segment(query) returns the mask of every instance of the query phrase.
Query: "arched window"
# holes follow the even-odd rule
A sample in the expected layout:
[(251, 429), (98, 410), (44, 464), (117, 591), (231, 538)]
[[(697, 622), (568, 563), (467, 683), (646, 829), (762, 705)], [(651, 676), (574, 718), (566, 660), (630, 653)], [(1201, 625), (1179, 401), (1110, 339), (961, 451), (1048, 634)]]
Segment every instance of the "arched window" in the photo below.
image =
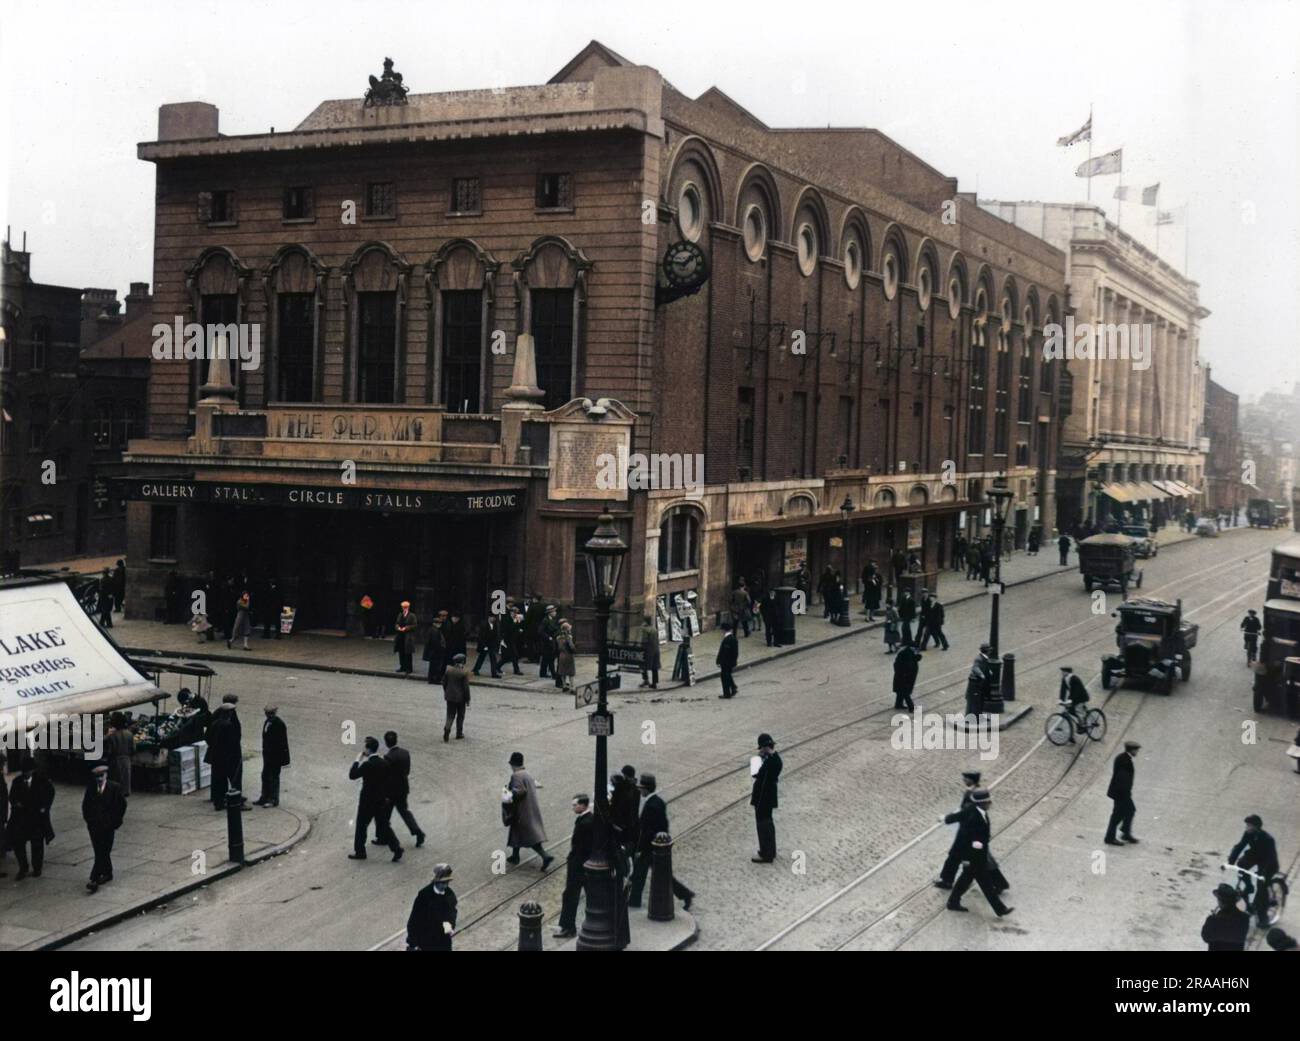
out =
[(665, 512), (660, 529), (658, 573), (662, 575), (699, 569), (699, 515), (697, 511), (688, 507), (675, 507)]
[(348, 323), (349, 341), (347, 384), (349, 400), (362, 403), (392, 404), (404, 400), (404, 336), (408, 278), (410, 265), (385, 243), (373, 242), (361, 246), (343, 267), (345, 302), (350, 312)]
[(268, 305), (267, 312), (271, 327), (267, 355), (266, 400), (270, 402), (311, 402), (321, 400), (318, 391), (318, 348), (320, 328), (319, 318), (324, 304), (324, 281), (327, 269), (305, 247), (291, 246), (280, 250), (267, 268), (265, 282)]
[(587, 275), (592, 265), (581, 251), (562, 238), (550, 237), (539, 240), (513, 262), (517, 284), (516, 298), (523, 306), (522, 326), (533, 335), (538, 385), (544, 392), (542, 404), (547, 411), (557, 409), (578, 395), (577, 376), (582, 324), (581, 313), (585, 304)]

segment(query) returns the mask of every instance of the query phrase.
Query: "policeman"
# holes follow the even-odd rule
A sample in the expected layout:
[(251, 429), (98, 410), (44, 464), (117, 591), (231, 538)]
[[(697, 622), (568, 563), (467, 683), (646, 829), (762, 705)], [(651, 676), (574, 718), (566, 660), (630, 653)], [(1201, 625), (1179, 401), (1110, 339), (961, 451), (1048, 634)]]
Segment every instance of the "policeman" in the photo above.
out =
[(1262, 629), (1262, 625), (1255, 609), (1249, 609), (1240, 626), (1241, 630), (1244, 634), (1244, 644), (1247, 654), (1248, 665), (1256, 661), (1259, 635)]
[(1270, 926), (1267, 917), (1269, 903), (1267, 883), (1279, 870), (1279, 860), (1275, 841), (1269, 833), (1263, 830), (1261, 817), (1253, 813), (1244, 819), (1246, 829), (1238, 843), (1231, 849), (1227, 863), (1252, 870), (1260, 877), (1253, 880), (1254, 888), (1250, 909), (1255, 913), (1259, 927), (1264, 930)]
[(419, 891), (412, 907), (407, 925), (407, 951), (451, 951), (457, 916), (457, 897), (449, 886), (453, 876), (451, 865), (439, 862), (434, 868), (433, 881)]

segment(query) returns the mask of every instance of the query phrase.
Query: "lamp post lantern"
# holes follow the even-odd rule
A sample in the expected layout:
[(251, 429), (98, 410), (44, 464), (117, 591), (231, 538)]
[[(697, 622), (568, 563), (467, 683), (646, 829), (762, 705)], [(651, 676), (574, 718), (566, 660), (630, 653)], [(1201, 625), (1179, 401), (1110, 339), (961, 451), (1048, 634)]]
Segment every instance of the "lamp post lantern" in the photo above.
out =
[(618, 950), (617, 921), (617, 897), (607, 785), (608, 771), (607, 739), (613, 728), (613, 718), (607, 706), (608, 625), (627, 546), (620, 537), (609, 510), (599, 516), (597, 529), (584, 547), (587, 572), (597, 619), (598, 645), (598, 698), (596, 711), (589, 716), (590, 732), (596, 736), (595, 775), (593, 793), (595, 806), (592, 854), (585, 863), (586, 899), (585, 916), (576, 944), (578, 950)]

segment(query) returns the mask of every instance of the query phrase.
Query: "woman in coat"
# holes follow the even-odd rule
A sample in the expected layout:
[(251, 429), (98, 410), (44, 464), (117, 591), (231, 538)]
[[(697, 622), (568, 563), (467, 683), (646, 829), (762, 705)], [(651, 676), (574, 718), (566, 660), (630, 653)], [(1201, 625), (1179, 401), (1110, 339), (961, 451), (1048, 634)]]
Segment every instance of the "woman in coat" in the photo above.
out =
[(573, 681), (576, 674), (576, 646), (572, 633), (572, 625), (566, 620), (561, 620), (561, 629), (557, 644), (557, 653), (555, 670), (556, 686), (567, 691), (573, 689)]
[(649, 686), (653, 689), (657, 689), (661, 661), (658, 629), (650, 615), (644, 615), (640, 639), (643, 661), (641, 687)]
[(242, 649), (249, 650), (248, 639), (252, 627), (251, 622), (250, 594), (245, 590), (235, 604), (235, 619), (230, 630), (230, 635), (227, 641), (227, 648), (231, 647), (235, 639), (242, 639)]
[(121, 713), (113, 713), (110, 717), (108, 730), (105, 740), (104, 756), (109, 768), (109, 778), (120, 785), (124, 797), (129, 797), (131, 793), (131, 758), (134, 752), (134, 739)]
[(554, 858), (547, 855), (543, 845), (547, 840), (534, 780), (524, 768), (524, 757), (520, 752), (513, 752), (510, 758), (511, 776), (506, 786), (511, 797), (509, 832), (507, 842), (512, 852), (506, 859), (508, 863), (518, 864), (520, 859), (520, 849), (525, 847), (533, 849), (542, 859), (541, 868), (543, 872)]
[(881, 579), (878, 573), (873, 569), (864, 579), (864, 605), (869, 623), (874, 619), (874, 612), (880, 609), (881, 603)]
[(900, 640), (899, 629), (899, 616), (891, 597), (885, 600), (885, 614), (884, 641), (888, 653), (895, 653)]

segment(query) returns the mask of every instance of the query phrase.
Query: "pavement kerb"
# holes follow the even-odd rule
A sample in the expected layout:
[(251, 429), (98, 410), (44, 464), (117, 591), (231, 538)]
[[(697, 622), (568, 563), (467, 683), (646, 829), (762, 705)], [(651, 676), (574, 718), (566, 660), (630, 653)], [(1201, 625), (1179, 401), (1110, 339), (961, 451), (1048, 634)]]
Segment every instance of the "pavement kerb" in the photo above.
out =
[(47, 951), (58, 949), (97, 931), (104, 929), (228, 877), (246, 868), (251, 867), (287, 852), (307, 837), (311, 831), (310, 821), (287, 809), (284, 810), (297, 820), (297, 828), (294, 834), (284, 842), (258, 851), (239, 863), (227, 862), (194, 881), (173, 887), (157, 895), (127, 907), (116, 909), (75, 927), (45, 938), (36, 943), (19, 949)]
[[(216, 653), (192, 653), (137, 647), (123, 647), (124, 651), (131, 655), (285, 668), (342, 674), (395, 678), (393, 671), (376, 669), (252, 658)], [(844, 630), (825, 634), (738, 664), (734, 672), (738, 672), (819, 646), (883, 628), (883, 621), (864, 624), (856, 624)], [(1065, 573), (1077, 571), (1077, 563), (1053, 568), (1031, 576), (1005, 582), (1007, 588), (1016, 587)], [(988, 595), (981, 589), (952, 597), (944, 601), (946, 606), (967, 602)], [(473, 682), (474, 686), (517, 691), (529, 689), (477, 678)], [(1181, 534), (1162, 544), (1161, 549), (1197, 538), (1191, 534)], [(696, 684), (719, 677), (719, 669), (696, 673)], [(660, 688), (670, 690), (683, 688), (687, 685), (681, 682)], [(1251, 528), (1243, 527), (1225, 529), (1222, 535)], [(423, 680), (417, 673), (406, 679)]]

